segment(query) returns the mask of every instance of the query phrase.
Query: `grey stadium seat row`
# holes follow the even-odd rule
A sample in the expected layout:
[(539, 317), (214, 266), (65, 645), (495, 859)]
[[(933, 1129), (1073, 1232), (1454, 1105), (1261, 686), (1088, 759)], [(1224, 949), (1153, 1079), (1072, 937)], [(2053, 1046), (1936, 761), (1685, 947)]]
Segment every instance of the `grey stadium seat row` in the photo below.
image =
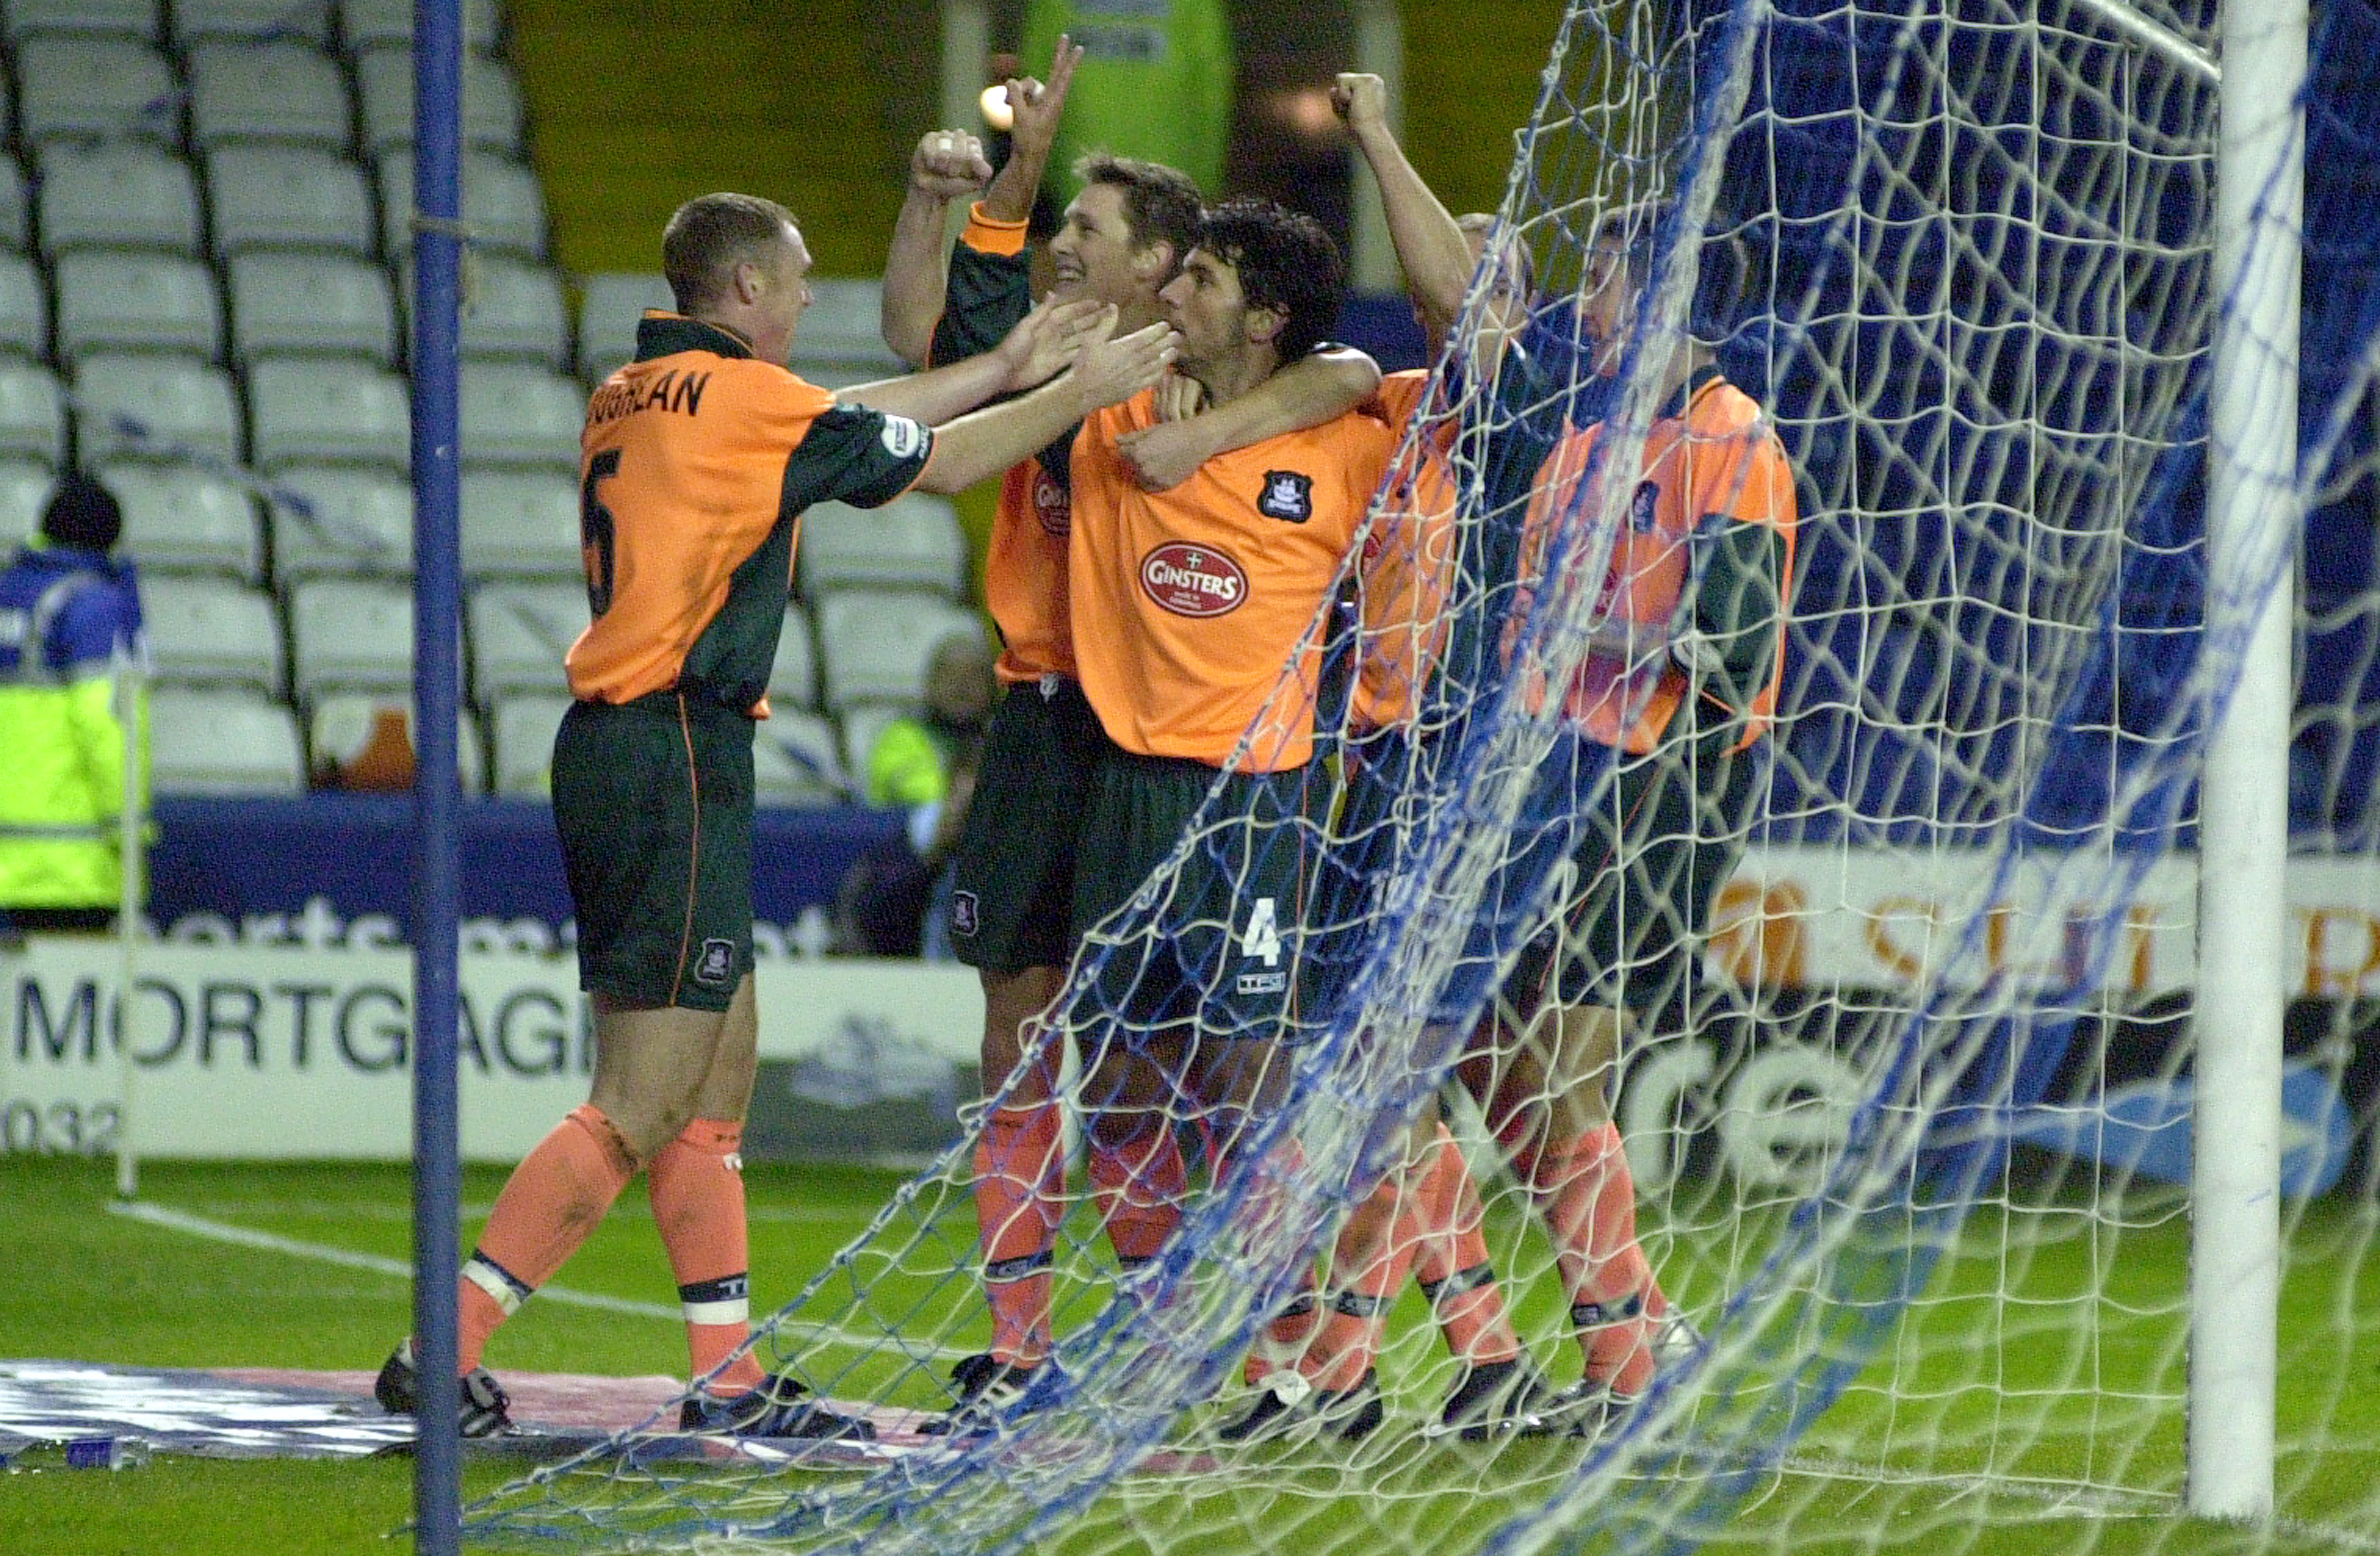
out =
[[(250, 464), (269, 476), (293, 462), (344, 462), (403, 471), (409, 462), (409, 392), (407, 379), (393, 370), (362, 359), (283, 355), (258, 358), (240, 377), (200, 359), (169, 353), (109, 350), (89, 353), (65, 380), (40, 363), (0, 358), (0, 454), (60, 467), (70, 458), (88, 466), (128, 456), (220, 467)], [(467, 465), (575, 470), (585, 395), (577, 382), (532, 362), (466, 362), (460, 378), (461, 457)]]
[[(155, 675), (162, 682), (237, 687), (310, 703), (326, 692), (409, 687), (413, 667), (413, 593), (404, 581), (351, 577), (310, 577), (290, 586), (285, 608), (268, 590), (208, 575), (159, 575), (143, 580), (144, 610)], [(981, 633), (980, 618), (965, 607), (903, 591), (844, 591), (809, 607), (791, 602), (768, 689), (773, 704), (841, 712), (870, 703), (911, 705), (917, 701), (930, 651), (949, 635)], [(589, 620), (583, 586), (552, 580), (492, 580), (472, 588), (466, 608), (466, 653), (474, 700), (484, 706), (515, 692), (564, 693), (563, 656)]]
[[(0, 157), (0, 247), (50, 256), (82, 247), (146, 249), (222, 261), (253, 249), (294, 249), (400, 260), (412, 249), (413, 154), (409, 149), (390, 150), (370, 165), (320, 147), (240, 142), (212, 146), (194, 162), (169, 147), (120, 138), (55, 141), (38, 148), (30, 172), (11, 157)], [(461, 164), (463, 217), (479, 249), (537, 258), (547, 252), (546, 209), (535, 172), (527, 164), (485, 152), (471, 152)]]
[[(208, 263), (188, 256), (139, 249), (72, 249), (56, 256), (47, 274), (29, 256), (0, 253), (0, 350), (70, 365), (95, 350), (173, 350), (238, 367), (264, 354), (295, 352), (360, 356), (385, 366), (400, 366), (409, 328), (410, 284), (401, 286), (377, 263), (358, 256), (268, 249), (243, 251), (225, 261), (221, 285)], [(535, 261), (490, 254), (474, 261), (469, 299), (461, 319), (461, 351), (468, 359), (534, 361), (558, 371), (570, 367), (571, 354), (563, 285), (552, 270)]]
[[(0, 114), (13, 119), (17, 140), (31, 146), (66, 139), (133, 138), (202, 147), (235, 139), (285, 141), (376, 154), (411, 142), (414, 131), (413, 71), (409, 39), (366, 40), (343, 55), (322, 42), (294, 34), (190, 39), (179, 53), (132, 32), (42, 30), (17, 35), (9, 44), (17, 84), (12, 102), (0, 96)], [(462, 132), (467, 145), (517, 157), (523, 148), (523, 102), (509, 66), (489, 54), (467, 50), (463, 69)]]
[[(310, 711), (317, 751), (329, 743), (324, 724), (354, 726), (358, 710), (410, 699), (413, 597), (402, 585), (352, 578), (310, 579), (291, 590), (284, 643), (283, 619), (271, 596), (222, 579), (166, 577), (149, 580), (144, 602), (158, 697), (168, 710), (227, 709), (222, 743), (265, 749), (264, 757), (206, 751), (195, 737), (177, 746), (160, 732), (158, 788), (258, 788), (278, 792), (301, 775), (298, 707)], [(832, 596), (815, 614), (792, 606), (770, 686), (773, 717), (762, 726), (755, 760), (762, 796), (776, 803), (820, 803), (844, 796), (881, 723), (914, 705), (927, 654), (949, 632), (981, 631), (972, 612), (940, 604), (921, 614), (917, 595)], [(475, 590), (468, 605), (467, 644), (475, 705), (487, 719), (498, 790), (533, 793), (543, 785), (553, 729), (567, 700), (561, 657), (588, 619), (583, 590), (572, 584), (489, 584)], [(832, 700), (824, 711), (815, 700), (821, 687)], [(278, 731), (250, 739), (249, 729)], [(279, 695), (285, 681), (295, 703)]]
[[(0, 30), (9, 41), (45, 31), (128, 36), (188, 43), (210, 38), (257, 39), (300, 37), (325, 46), (341, 40), (349, 47), (411, 41), (414, 0), (6, 0), (0, 7)], [(496, 0), (463, 0), (462, 12), (466, 42), (472, 47), (492, 52), (497, 45), (501, 19)]]

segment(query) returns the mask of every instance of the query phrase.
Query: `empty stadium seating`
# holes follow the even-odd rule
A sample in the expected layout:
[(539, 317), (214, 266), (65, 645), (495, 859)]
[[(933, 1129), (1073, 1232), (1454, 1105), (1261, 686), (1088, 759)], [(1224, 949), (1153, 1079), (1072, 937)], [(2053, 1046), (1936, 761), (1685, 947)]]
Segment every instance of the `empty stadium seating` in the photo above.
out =
[(305, 787), (305, 762), (296, 717), (287, 706), (258, 691), (168, 686), (154, 687), (150, 697), (150, 739), (152, 785), (158, 792), (296, 795)]
[(968, 556), (953, 507), (946, 499), (922, 492), (909, 492), (874, 509), (858, 509), (838, 503), (817, 504), (805, 515), (797, 559), (800, 586), (812, 598), (843, 588), (918, 588), (955, 600), (965, 594)]
[(377, 464), (402, 470), (409, 459), (410, 418), (409, 395), (405, 380), (392, 371), (367, 360), (329, 358), (273, 356), (251, 362), (248, 377), (255, 462), (268, 470), (294, 461), (332, 461)]
[(186, 62), (191, 140), (200, 146), (232, 139), (297, 141), (343, 152), (353, 140), (353, 116), (346, 84), (335, 61), (312, 43), (285, 38), (265, 42), (244, 38), (205, 40), (191, 46)]
[[(164, 791), (294, 793), (370, 711), (410, 699), (412, 546), (407, 361), (413, 231), (411, 0), (0, 0), (0, 529), (26, 533), (70, 463), (92, 469), (125, 504), (128, 552), (140, 563), (160, 706), (158, 784)], [(492, 4), (468, 0), (465, 75), (465, 213), (474, 250), (464, 313), (460, 514), (471, 704), (464, 767), (503, 793), (540, 793), (566, 691), (561, 659), (586, 622), (576, 464), (587, 383), (629, 357), (641, 310), (673, 304), (658, 274), (592, 275), (575, 290), (549, 260), (544, 197), (523, 154), (530, 127)], [(968, 630), (965, 542), (949, 504), (914, 495), (870, 513), (821, 506), (807, 521), (801, 575), (769, 681), (773, 711), (754, 758), (765, 802), (817, 804), (846, 796), (846, 720), (915, 700), (924, 655), (945, 630)], [(815, 278), (796, 365), (831, 385), (900, 371), (878, 338), (879, 286), (872, 279)]]
[(983, 631), (977, 614), (953, 602), (913, 592), (844, 590), (823, 597), (814, 606), (826, 700), (839, 710), (872, 700), (913, 705), (920, 694), (926, 666), (935, 647), (950, 635)]
[(392, 469), (301, 463), (280, 469), (273, 477), (271, 510), (276, 573), (284, 584), (316, 576), (409, 575), (413, 565), (413, 494), (408, 481)]
[(298, 582), (288, 590), (291, 650), (291, 690), (298, 701), (308, 704), (326, 692), (360, 690), (410, 696), (414, 654), (414, 602), (410, 588), (402, 583), (351, 577), (322, 577)]
[(396, 305), (386, 271), (358, 256), (255, 249), (236, 254), (224, 265), (230, 307), (231, 357), (243, 364), (261, 352), (320, 351), (358, 354), (387, 365), (397, 360)]
[(94, 142), (64, 141), (41, 147), (36, 160), (39, 175), (36, 213), (43, 251), (51, 255), (79, 246), (117, 246), (156, 248), (193, 254), (199, 250), (201, 224), (198, 186), (190, 166), (177, 152), (162, 146), (121, 140)]
[(271, 597), (261, 590), (228, 578), (159, 577), (142, 580), (144, 626), (155, 675), (162, 682), (239, 686), (277, 696), (287, 683), (282, 627)]
[(197, 571), (219, 573), (250, 584), (263, 579), (263, 555), (256, 501), (249, 491), (225, 476), (183, 466), (125, 460), (99, 467), (95, 473), (117, 497), (124, 510), (125, 543), (146, 571)]

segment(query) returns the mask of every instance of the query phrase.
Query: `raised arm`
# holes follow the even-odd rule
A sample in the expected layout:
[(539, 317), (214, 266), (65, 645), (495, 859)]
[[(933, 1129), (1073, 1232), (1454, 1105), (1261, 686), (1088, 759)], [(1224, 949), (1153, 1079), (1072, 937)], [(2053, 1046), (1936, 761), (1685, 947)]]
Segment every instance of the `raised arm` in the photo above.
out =
[(1342, 73), (1332, 90), (1332, 100), (1379, 187), (1391, 240), (1434, 352), (1454, 322), (1477, 265), (1478, 254), (1459, 224), (1415, 169), (1390, 130), (1386, 115), (1386, 87), (1378, 75)]
[[(1099, 340), (1083, 350), (1073, 368), (1036, 391), (954, 419), (937, 432), (932, 453), (916, 485), (930, 492), (954, 493), (1009, 467), (1062, 436), (1080, 420), (1155, 383), (1175, 355), (1178, 337), (1169, 326), (1159, 322), (1125, 336)], [(1113, 327), (1112, 306), (1102, 309), (1100, 331)]]
[(1119, 435), (1117, 447), (1147, 490), (1165, 490), (1179, 484), (1216, 455), (1330, 421), (1374, 395), (1382, 377), (1376, 360), (1354, 347), (1331, 346), (1288, 364), (1246, 394), (1184, 419), (1163, 421)]
[(947, 212), (953, 201), (973, 197), (993, 175), (978, 138), (963, 131), (945, 129), (928, 132), (912, 152), (908, 186), (887, 255), (880, 315), (882, 338), (895, 355), (915, 367), (926, 363), (934, 325), (942, 310), (945, 286)]
[(1062, 33), (1057, 41), (1047, 82), (1026, 78), (1007, 82), (1007, 99), (1012, 117), (1010, 155), (980, 201), (983, 214), (997, 222), (1022, 224), (1029, 216), (1052, 149), (1074, 72), (1084, 52)]

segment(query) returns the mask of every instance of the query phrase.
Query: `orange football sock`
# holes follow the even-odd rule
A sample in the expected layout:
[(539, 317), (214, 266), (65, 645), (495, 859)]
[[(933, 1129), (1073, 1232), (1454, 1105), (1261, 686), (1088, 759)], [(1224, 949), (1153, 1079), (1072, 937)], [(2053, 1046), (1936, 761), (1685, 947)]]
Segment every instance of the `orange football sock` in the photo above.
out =
[(1645, 1296), (1653, 1284), (1650, 1265), (1636, 1237), (1633, 1185), (1617, 1125), (1609, 1123), (1578, 1135), (1552, 1139), (1528, 1161), (1528, 1182), (1551, 1234), (1572, 1305), (1572, 1319), (1585, 1355), (1585, 1378), (1624, 1392), (1639, 1392), (1650, 1384), (1654, 1368)]
[(1115, 1144), (1102, 1144), (1094, 1134), (1087, 1154), (1088, 1173), (1109, 1239), (1120, 1262), (1128, 1269), (1154, 1258), (1182, 1220), (1182, 1201), (1186, 1190), (1186, 1166), (1170, 1123), (1158, 1119), (1145, 1136)]
[(1484, 1207), (1463, 1152), (1442, 1123), (1438, 1125), (1435, 1153), (1404, 1212), (1414, 1220), (1415, 1275), (1453, 1355), (1467, 1364), (1479, 1365), (1510, 1360), (1522, 1350), (1489, 1257), (1484, 1232)]
[(499, 1195), (478, 1244), (461, 1270), (459, 1365), (465, 1372), (479, 1365), (490, 1334), (530, 1295), (552, 1276), (600, 1223), (639, 1163), (608, 1117), (589, 1103), (568, 1113), (514, 1170)]
[(1054, 1102), (994, 1108), (974, 1149), (974, 1195), (987, 1293), (994, 1325), (990, 1354), (1001, 1362), (1031, 1366), (1044, 1359), (1050, 1346), (1051, 1253), (1062, 1210), (1064, 1163), (1061, 1145), (1061, 1113)]
[(766, 1374), (754, 1355), (734, 1355), (749, 1337), (749, 1267), (746, 1194), (741, 1173), (741, 1122), (697, 1119), (655, 1154), (648, 1168), (648, 1190), (655, 1222), (674, 1271), (686, 1327), (692, 1376), (698, 1380), (728, 1364), (707, 1386), (719, 1394), (740, 1393), (759, 1386)]
[(1408, 1205), (1418, 1197), (1417, 1185), (1391, 1173), (1350, 1215), (1333, 1246), (1330, 1273), (1332, 1291), (1329, 1307), (1299, 1368), (1320, 1389), (1342, 1392), (1356, 1385), (1376, 1362), (1390, 1307), (1412, 1266), (1416, 1247), (1415, 1219), (1406, 1212)]

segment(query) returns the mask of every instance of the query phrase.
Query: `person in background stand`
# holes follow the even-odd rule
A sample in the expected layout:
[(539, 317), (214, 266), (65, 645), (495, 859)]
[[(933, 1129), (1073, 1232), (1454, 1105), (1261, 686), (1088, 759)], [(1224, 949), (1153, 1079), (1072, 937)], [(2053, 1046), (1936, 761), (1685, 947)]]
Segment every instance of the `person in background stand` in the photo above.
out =
[(103, 485), (79, 471), (63, 478), (44, 509), (40, 526), (0, 576), (0, 927), (15, 933), (104, 930), (120, 906), (123, 881), (120, 843), (128, 722), (139, 732), (140, 798), (146, 800), (146, 706), (135, 671), (146, 662), (141, 610), (133, 564), (112, 554), (123, 530), (120, 504)]
[(868, 925), (868, 938), (887, 947), (878, 954), (920, 955), (934, 962), (953, 959), (945, 922), (951, 889), (950, 865), (972, 794), (991, 707), (998, 695), (991, 651), (979, 632), (954, 633), (937, 646), (928, 666), (921, 716), (895, 719), (878, 731), (868, 757), (865, 796), (869, 804), (905, 808), (904, 884), (893, 902), (850, 904), (853, 918)]

